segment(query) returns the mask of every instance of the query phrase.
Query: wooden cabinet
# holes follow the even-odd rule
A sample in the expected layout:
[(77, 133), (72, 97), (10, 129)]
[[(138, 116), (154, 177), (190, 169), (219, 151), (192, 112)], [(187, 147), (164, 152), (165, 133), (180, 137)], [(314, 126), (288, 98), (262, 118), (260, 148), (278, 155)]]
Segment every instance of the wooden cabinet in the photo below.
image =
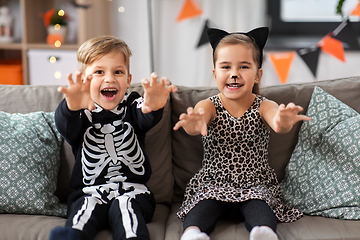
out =
[(71, 43), (64, 43), (58, 48), (51, 46), (46, 43), (47, 32), (39, 13), (44, 13), (50, 9), (59, 7), (57, 5), (65, 2), (72, 5), (72, 1), (68, 0), (12, 0), (10, 1), (0, 0), (0, 6), (15, 2), (15, 5), (19, 6), (19, 10), (17, 15), (12, 14), (16, 20), (20, 22), (19, 26), (21, 33), (21, 38), (12, 43), (0, 43), (0, 60), (7, 60), (12, 59), (21, 60), (23, 72), (23, 84), (29, 84), (28, 75), (28, 60), (27, 53), (29, 49), (45, 49), (68, 50), (75, 50), (87, 39), (98, 35), (111, 34), (111, 1), (105, 0), (79, 0), (75, 1), (77, 6), (87, 6), (85, 7), (74, 7), (76, 16), (72, 21), (76, 18), (76, 23), (77, 35), (75, 40)]

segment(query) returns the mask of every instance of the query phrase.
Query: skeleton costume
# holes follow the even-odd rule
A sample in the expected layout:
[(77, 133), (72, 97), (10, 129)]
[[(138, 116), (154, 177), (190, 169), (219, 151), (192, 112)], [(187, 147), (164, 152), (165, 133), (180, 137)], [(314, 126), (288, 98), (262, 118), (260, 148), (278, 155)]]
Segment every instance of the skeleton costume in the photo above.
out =
[(156, 125), (162, 117), (163, 109), (146, 114), (141, 113), (141, 107), (143, 99), (138, 93), (134, 92), (130, 94), (125, 94), (124, 98), (117, 108), (107, 111), (96, 105), (96, 109), (90, 112), (89, 110), (69, 111), (65, 99), (60, 104), (55, 113), (55, 119), (57, 128), (67, 142), (71, 145), (75, 160), (70, 186), (75, 190), (68, 198), (68, 218), (66, 226), (79, 230), (86, 239), (92, 239), (98, 231), (104, 228), (111, 227), (114, 239), (149, 239), (146, 223), (151, 220), (155, 206), (153, 195), (145, 185), (151, 174), (151, 170), (149, 160), (145, 152), (144, 144), (146, 131)]

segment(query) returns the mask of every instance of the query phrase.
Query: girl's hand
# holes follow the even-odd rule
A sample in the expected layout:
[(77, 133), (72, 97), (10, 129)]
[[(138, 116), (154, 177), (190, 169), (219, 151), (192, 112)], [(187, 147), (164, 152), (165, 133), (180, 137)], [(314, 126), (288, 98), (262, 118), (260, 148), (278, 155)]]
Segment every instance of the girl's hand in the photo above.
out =
[(207, 135), (207, 126), (206, 122), (204, 118), (204, 109), (202, 108), (198, 108), (197, 112), (191, 107), (187, 108), (187, 113), (184, 113), (180, 115), (179, 120), (175, 125), (173, 129), (177, 130), (181, 127), (183, 127), (186, 132), (190, 135), (196, 135), (200, 134), (204, 136)]
[(143, 79), (142, 81), (142, 85), (144, 89), (144, 102), (142, 108), (142, 112), (145, 113), (149, 113), (149, 112), (158, 110), (164, 107), (168, 99), (170, 92), (176, 92), (177, 90), (176, 86), (170, 84), (170, 82), (167, 78), (163, 77), (160, 81), (161, 82), (157, 82), (158, 76), (154, 71), (151, 75), (151, 80)]
[(82, 72), (78, 71), (76, 73), (76, 81), (75, 83), (70, 72), (67, 77), (68, 77), (68, 87), (60, 87), (59, 86), (58, 91), (64, 94), (66, 99), (67, 107), (72, 111), (77, 111), (83, 109), (89, 109), (90, 111), (95, 109), (95, 105), (93, 100), (91, 99), (90, 92), (90, 84), (92, 77), (92, 75), (87, 76), (84, 80), (81, 79), (82, 75)]
[(293, 103), (290, 103), (286, 106), (283, 104), (280, 105), (273, 119), (273, 130), (278, 133), (285, 133), (289, 131), (290, 131), (294, 124), (295, 124), (300, 121), (307, 121), (311, 120), (311, 118), (307, 116), (299, 114), (298, 113), (304, 110), (301, 106), (298, 106)]

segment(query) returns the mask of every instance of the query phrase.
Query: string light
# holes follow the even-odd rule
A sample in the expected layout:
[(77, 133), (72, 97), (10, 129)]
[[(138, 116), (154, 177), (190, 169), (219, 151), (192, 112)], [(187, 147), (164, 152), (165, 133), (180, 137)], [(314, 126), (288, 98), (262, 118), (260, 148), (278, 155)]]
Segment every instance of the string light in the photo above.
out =
[(60, 47), (62, 44), (60, 40), (56, 40), (54, 44), (55, 47)]
[(50, 64), (51, 63), (55, 63), (57, 60), (55, 56), (51, 56), (49, 59)]

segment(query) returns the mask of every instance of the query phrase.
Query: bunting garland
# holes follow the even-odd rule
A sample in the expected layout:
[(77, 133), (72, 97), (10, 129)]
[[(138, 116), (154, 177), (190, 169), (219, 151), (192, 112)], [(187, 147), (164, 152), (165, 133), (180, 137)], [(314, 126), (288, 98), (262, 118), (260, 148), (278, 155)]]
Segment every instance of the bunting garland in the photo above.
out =
[(205, 22), (205, 24), (203, 28), (201, 36), (197, 45), (197, 48), (209, 42), (209, 40), (207, 34), (207, 29), (215, 27), (215, 26), (208, 18)]
[(309, 67), (315, 78), (317, 73), (318, 61), (319, 57), (321, 48), (316, 46), (314, 47), (301, 49), (297, 51), (298, 54), (306, 64)]
[(295, 52), (287, 52), (283, 53), (276, 53), (270, 54), (270, 58), (280, 79), (280, 80), (283, 84), (286, 83), (288, 76), (290, 67), (295, 55)]
[(319, 42), (322, 51), (334, 56), (335, 57), (344, 62), (345, 62), (345, 54), (343, 44), (342, 42), (336, 39), (329, 35), (327, 35)]
[(178, 22), (182, 20), (183, 20), (201, 15), (202, 14), (202, 10), (196, 1), (197, 0), (185, 0), (182, 9), (179, 14), (176, 20)]
[[(344, 46), (354, 49), (360, 50), (360, 47), (353, 24), (347, 18), (333, 31), (322, 38), (315, 46), (298, 50), (293, 52), (273, 53), (269, 54), (269, 57), (273, 65), (281, 83), (285, 84), (287, 80), (292, 63), (295, 55), (299, 55), (309, 68), (314, 76), (316, 78), (319, 57), (321, 52), (323, 52), (333, 56), (343, 62), (345, 62), (345, 53)], [(196, 0), (184, 0), (182, 8), (176, 20), (178, 22), (190, 18), (202, 15), (203, 12)], [(202, 29), (201, 35), (197, 45), (197, 48), (209, 42), (207, 35), (207, 29), (216, 26), (207, 18)], [(351, 13), (351, 15), (355, 15), (360, 16), (360, 0), (359, 3)]]
[(360, 16), (360, 1), (358, 4), (351, 13), (351, 15), (358, 16)]

